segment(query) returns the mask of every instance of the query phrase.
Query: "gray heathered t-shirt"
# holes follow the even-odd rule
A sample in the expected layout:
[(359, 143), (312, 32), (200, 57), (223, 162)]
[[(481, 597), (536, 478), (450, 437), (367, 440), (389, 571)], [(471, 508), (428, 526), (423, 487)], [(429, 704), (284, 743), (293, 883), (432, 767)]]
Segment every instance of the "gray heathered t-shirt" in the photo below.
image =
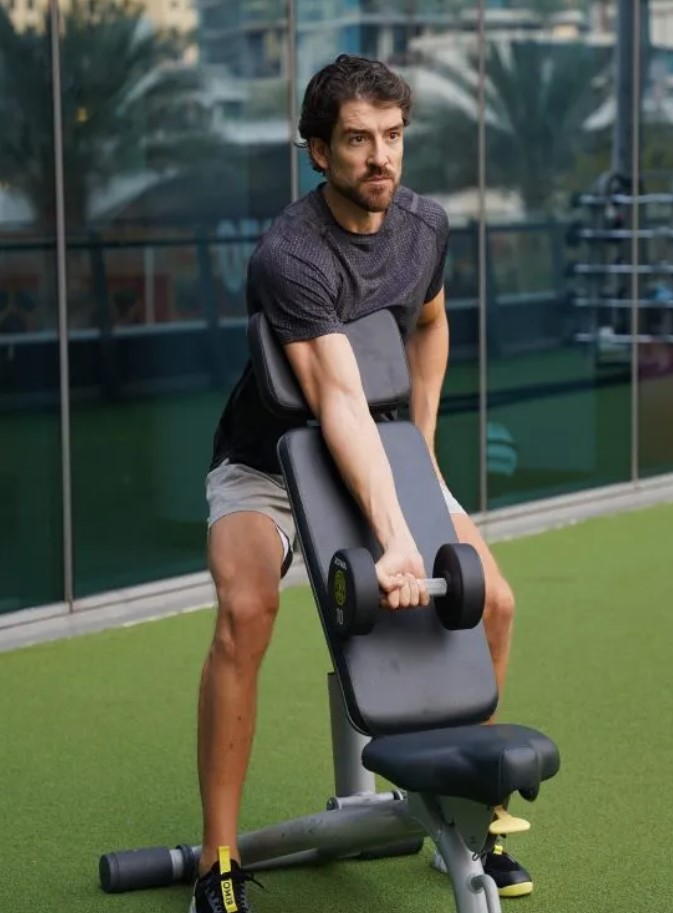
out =
[[(285, 209), (266, 232), (252, 256), (248, 270), (247, 298), (249, 314), (262, 310), (282, 343), (311, 339), (329, 333), (340, 332), (345, 323), (386, 307), (394, 314), (404, 340), (415, 327), (422, 305), (436, 297), (443, 285), (449, 233), (447, 214), (437, 203), (400, 186), (378, 233), (368, 235), (349, 233), (336, 222), (324, 200), (321, 186)], [(281, 420), (269, 413), (261, 401), (250, 362), (248, 363), (226, 406), (216, 430), (211, 469), (226, 459), (270, 473), (280, 472), (275, 448), (281, 435), (298, 423)]]

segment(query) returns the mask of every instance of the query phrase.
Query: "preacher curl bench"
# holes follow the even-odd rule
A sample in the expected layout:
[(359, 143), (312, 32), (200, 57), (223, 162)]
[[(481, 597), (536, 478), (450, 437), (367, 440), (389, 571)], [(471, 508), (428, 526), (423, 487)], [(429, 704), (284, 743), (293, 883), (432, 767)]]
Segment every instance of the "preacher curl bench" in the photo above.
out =
[[(329, 590), (331, 559), (341, 549), (366, 549), (376, 561), (382, 552), (335, 466), (289, 366), (264, 317), (258, 314), (249, 323), (249, 342), (256, 378), (267, 407), (279, 416), (304, 419), (304, 425), (286, 433), (279, 442), (279, 456), (311, 584), (334, 667), (328, 678), (336, 790), (324, 812), (268, 827), (238, 838), (243, 866), (254, 869), (415, 852), (429, 835), (437, 849), (436, 865), (448, 872), (458, 913), (496, 913), (502, 908), (494, 881), (484, 873), (480, 854), (493, 844), (490, 828), (496, 806), (506, 805), (515, 791), (531, 802), (537, 797), (541, 782), (557, 774), (560, 759), (554, 743), (535, 729), (509, 724), (483, 725), (498, 704), (495, 678), (481, 620), (473, 618), (455, 630), (430, 606), (392, 612), (382, 609), (368, 634), (345, 634), (335, 619), (335, 593)], [(457, 540), (423, 437), (410, 421), (379, 421), (379, 430), (395, 479), (399, 501), (426, 566), (431, 568), (437, 552)], [(355, 354), (372, 414), (378, 417), (408, 401), (409, 377), (403, 344), (393, 316), (386, 310), (347, 324), (346, 330)], [(111, 893), (193, 879), (200, 851), (198, 845), (173, 848), (157, 847), (113, 853), (101, 857), (99, 869), (102, 888)], [(394, 785), (389, 792), (376, 792), (375, 773)]]

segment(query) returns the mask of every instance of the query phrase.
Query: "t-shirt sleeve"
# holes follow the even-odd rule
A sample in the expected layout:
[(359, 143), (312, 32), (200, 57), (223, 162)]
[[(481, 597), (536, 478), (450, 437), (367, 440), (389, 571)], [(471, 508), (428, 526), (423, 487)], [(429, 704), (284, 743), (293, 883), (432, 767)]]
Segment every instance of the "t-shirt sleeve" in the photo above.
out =
[(263, 311), (281, 344), (311, 339), (331, 333), (343, 332), (343, 325), (336, 313), (336, 296), (332, 282), (326, 273), (325, 264), (321, 264), (314, 255), (316, 249), (307, 249), (307, 242), (287, 238), (261, 247), (251, 259), (248, 276), (248, 289), (251, 303), (254, 309)]
[(440, 223), (436, 231), (437, 257), (435, 268), (431, 281), (424, 298), (424, 303), (428, 303), (436, 297), (442, 289), (444, 282), (450, 232), (448, 218), (445, 212), (442, 210), (440, 219)]

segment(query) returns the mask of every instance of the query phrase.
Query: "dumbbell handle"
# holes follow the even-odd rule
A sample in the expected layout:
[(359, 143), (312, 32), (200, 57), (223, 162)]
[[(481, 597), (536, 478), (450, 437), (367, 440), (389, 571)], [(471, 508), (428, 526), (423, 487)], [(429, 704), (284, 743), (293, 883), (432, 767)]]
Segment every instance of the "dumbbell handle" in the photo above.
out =
[(418, 583), (424, 586), (425, 589), (429, 596), (434, 597), (443, 597), (447, 595), (447, 588), (448, 590), (447, 580), (443, 578), (427, 578), (425, 579), (419, 579)]
[(448, 581), (444, 578), (416, 578), (418, 584), (424, 586), (429, 597), (446, 597), (448, 590)]

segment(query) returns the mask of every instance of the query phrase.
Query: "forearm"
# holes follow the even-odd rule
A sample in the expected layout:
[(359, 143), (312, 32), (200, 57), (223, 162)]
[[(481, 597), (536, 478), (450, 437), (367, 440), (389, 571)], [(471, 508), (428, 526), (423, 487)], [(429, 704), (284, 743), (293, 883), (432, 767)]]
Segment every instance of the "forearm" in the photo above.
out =
[(382, 548), (386, 549), (392, 542), (411, 535), (398, 501), (392, 471), (378, 431), (364, 400), (339, 392), (331, 395), (323, 406), (320, 417), (323, 436), (343, 479), (361, 508)]
[(354, 497), (383, 549), (388, 549), (392, 543), (406, 545), (410, 533), (398, 501), (392, 472), (378, 429), (370, 414), (353, 350), (344, 334), (328, 334), (309, 341), (289, 344), (286, 348), (287, 355), (313, 413), (320, 423), (323, 437), (342, 478)]
[(445, 312), (442, 308), (441, 315), (430, 323), (418, 327), (407, 343), (407, 354), (411, 377), (410, 418), (421, 432), (433, 457), (437, 420), (443, 383), (448, 363), (449, 343), (449, 329)]

